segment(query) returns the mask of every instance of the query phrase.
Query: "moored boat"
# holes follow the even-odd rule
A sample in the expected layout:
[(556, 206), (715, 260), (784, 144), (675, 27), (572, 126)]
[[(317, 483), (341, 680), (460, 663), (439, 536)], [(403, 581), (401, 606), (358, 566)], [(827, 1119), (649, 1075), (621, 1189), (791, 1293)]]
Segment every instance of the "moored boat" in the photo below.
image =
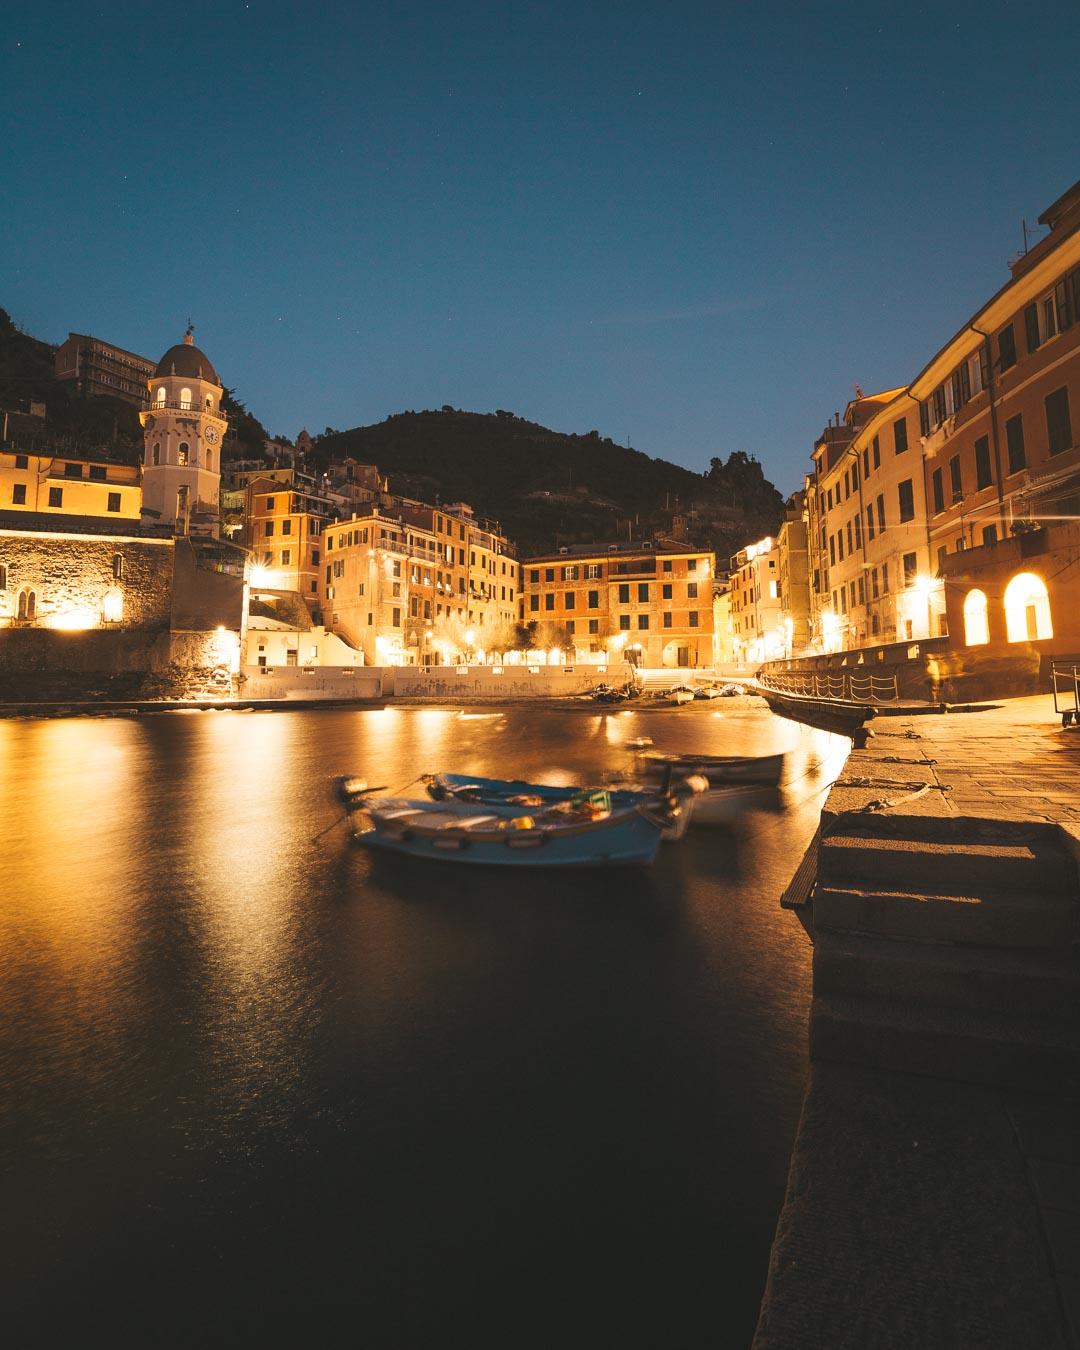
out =
[[(507, 814), (563, 803), (576, 803), (597, 794), (597, 790), (571, 786), (540, 784), (518, 780), (504, 780), (448, 773), (423, 776), (428, 795), (438, 801), (453, 800), (479, 804)], [(641, 806), (663, 821), (662, 837), (666, 842), (683, 836), (690, 821), (696, 796), (706, 787), (703, 779), (687, 778), (671, 791), (654, 786), (628, 786), (599, 790), (609, 798), (613, 810)]]
[(508, 811), (486, 804), (456, 800), (433, 801), (373, 796), (353, 780), (339, 780), (339, 792), (349, 814), (357, 818), (356, 840), (364, 844), (416, 857), (480, 865), (551, 867), (646, 865), (654, 861), (661, 839), (664, 819), (639, 804), (619, 808), (597, 801), (598, 793), (581, 803), (558, 802), (536, 808), (518, 806)]
[(743, 784), (778, 786), (783, 769), (784, 754), (757, 756), (719, 756), (689, 753), (669, 754), (654, 750), (647, 750), (637, 755), (637, 771), (646, 782), (663, 784), (677, 782), (691, 775), (700, 775), (707, 780), (710, 788)]

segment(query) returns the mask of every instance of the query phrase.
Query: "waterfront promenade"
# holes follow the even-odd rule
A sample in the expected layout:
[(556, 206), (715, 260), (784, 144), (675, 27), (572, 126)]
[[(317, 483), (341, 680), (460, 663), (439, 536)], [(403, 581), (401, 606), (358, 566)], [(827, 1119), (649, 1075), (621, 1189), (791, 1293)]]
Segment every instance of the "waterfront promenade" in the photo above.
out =
[(1080, 732), (1062, 730), (1049, 696), (1005, 701), (983, 712), (875, 719), (867, 748), (852, 752), (825, 804), (812, 916), (801, 914), (815, 935), (810, 1075), (754, 1350), (793, 1346), (892, 1350), (968, 1346), (1039, 1350), (1080, 1346), (1080, 1127), (1076, 873), (1080, 836)]

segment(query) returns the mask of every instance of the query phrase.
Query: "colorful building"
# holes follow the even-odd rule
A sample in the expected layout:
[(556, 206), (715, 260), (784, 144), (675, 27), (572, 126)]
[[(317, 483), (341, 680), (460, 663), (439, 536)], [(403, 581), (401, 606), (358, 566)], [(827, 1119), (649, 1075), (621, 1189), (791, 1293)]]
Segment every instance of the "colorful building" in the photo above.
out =
[(647, 541), (561, 548), (557, 553), (529, 559), (522, 563), (523, 589), (522, 622), (535, 624), (542, 635), (539, 646), (574, 651), (580, 657), (624, 656), (636, 665), (651, 667), (707, 667), (714, 662), (714, 554), (673, 541)]

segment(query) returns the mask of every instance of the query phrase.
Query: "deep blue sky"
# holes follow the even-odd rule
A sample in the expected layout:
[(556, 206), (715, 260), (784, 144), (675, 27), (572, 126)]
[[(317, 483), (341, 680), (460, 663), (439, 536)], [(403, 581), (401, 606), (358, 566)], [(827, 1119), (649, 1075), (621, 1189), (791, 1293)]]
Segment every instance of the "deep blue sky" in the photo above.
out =
[(1080, 176), (1080, 7), (1078, 3), (820, 4), (469, 3), (291, 4), (229, 0), (172, 6), (12, 2), (0, 18), (0, 303), (26, 331), (56, 341), (74, 328), (155, 357), (180, 336), (188, 316), (221, 375), (274, 432), (358, 425), (410, 407), (506, 408), (564, 431), (599, 431), (697, 469), (738, 447), (756, 453), (783, 491), (797, 487), (813, 437), (859, 382), (867, 390), (905, 382), (1001, 282), (1029, 221)]

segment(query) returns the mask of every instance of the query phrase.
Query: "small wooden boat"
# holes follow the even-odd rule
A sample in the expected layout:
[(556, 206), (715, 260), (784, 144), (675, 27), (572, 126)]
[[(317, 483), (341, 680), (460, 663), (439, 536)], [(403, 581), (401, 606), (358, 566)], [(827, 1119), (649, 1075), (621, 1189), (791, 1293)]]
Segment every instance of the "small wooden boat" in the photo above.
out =
[(685, 754), (667, 754), (651, 751), (637, 755), (637, 771), (644, 784), (653, 784), (659, 790), (679, 792), (679, 785), (692, 779), (704, 783), (704, 789), (692, 799), (692, 824), (705, 827), (729, 823), (745, 810), (773, 808), (779, 804), (778, 786), (783, 767), (783, 754), (763, 756), (716, 756)]
[(700, 754), (667, 754), (654, 750), (648, 750), (637, 755), (638, 773), (649, 783), (677, 782), (690, 775), (699, 775), (707, 779), (710, 788), (742, 784), (777, 786), (783, 770), (784, 754), (776, 754), (761, 756), (715, 756)]
[(423, 776), (427, 792), (436, 801), (452, 800), (477, 804), (508, 814), (564, 803), (577, 803), (598, 796), (607, 796), (613, 809), (644, 808), (663, 822), (662, 839), (668, 842), (682, 838), (690, 821), (695, 797), (707, 787), (704, 779), (689, 777), (672, 790), (664, 791), (654, 786), (639, 787), (634, 785), (596, 790), (570, 786), (531, 783), (520, 780), (502, 780), (448, 773)]
[(374, 796), (354, 780), (339, 780), (339, 793), (350, 816), (357, 817), (356, 839), (361, 843), (416, 857), (480, 865), (559, 867), (647, 865), (655, 859), (664, 825), (661, 818), (640, 805), (618, 808), (592, 800), (582, 803), (561, 802), (537, 808), (518, 807), (509, 812), (473, 802), (452, 800), (438, 802)]

